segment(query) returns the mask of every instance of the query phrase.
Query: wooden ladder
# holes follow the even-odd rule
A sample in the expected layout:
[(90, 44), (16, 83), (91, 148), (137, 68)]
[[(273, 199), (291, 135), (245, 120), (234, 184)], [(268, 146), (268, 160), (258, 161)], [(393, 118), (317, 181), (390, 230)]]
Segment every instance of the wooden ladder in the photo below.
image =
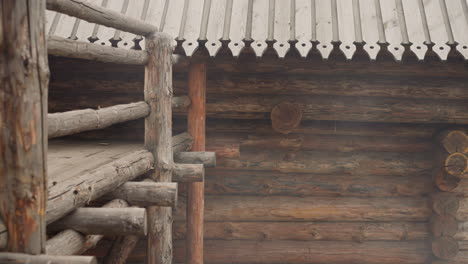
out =
[[(18, 20), (12, 20), (12, 27), (20, 26), (21, 17), (33, 22), (26, 27), (29, 31), (23, 43), (17, 45), (36, 49), (31, 58), (39, 70), (37, 74), (29, 74), (23, 54), (14, 51), (3, 66), (18, 70), (18, 75), (11, 78), (5, 93), (0, 93), (0, 103), (9, 107), (4, 111), (0, 111), (0, 120), (4, 120), (0, 132), (1, 157), (7, 166), (0, 167), (0, 181), (2, 185), (0, 213), (0, 249), (4, 248), (9, 253), (0, 253), (0, 262), (15, 261), (32, 261), (30, 263), (96, 263), (95, 257), (75, 256), (94, 246), (105, 235), (121, 235), (114, 243), (109, 255), (105, 259), (105, 263), (124, 263), (140, 235), (148, 235), (147, 263), (172, 263), (172, 208), (176, 206), (177, 196), (177, 182), (204, 182), (204, 166), (213, 166), (217, 162), (213, 152), (184, 152), (191, 148), (193, 140), (188, 132), (172, 137), (172, 107), (187, 107), (190, 103), (188, 97), (172, 97), (172, 36), (159, 32), (150, 24), (81, 0), (6, 0), (1, 3), (3, 14), (8, 13)], [(76, 110), (62, 113), (47, 114), (47, 96), (48, 76), (47, 53), (51, 55), (111, 63), (145, 65), (144, 97), (145, 101), (97, 109)], [(145, 140), (143, 148), (138, 148), (91, 170), (79, 171), (76, 176), (65, 179), (61, 182), (52, 181), (47, 185), (47, 152), (48, 139), (89, 131), (140, 118), (145, 118)], [(45, 47), (44, 26), (45, 6), (50, 10), (145, 37), (146, 50), (127, 50), (50, 36), (47, 41), (47, 52)], [(91, 201), (105, 198), (110, 201), (101, 208), (83, 207)], [(46, 240), (46, 227), (61, 231), (51, 239)], [(151, 175), (148, 179), (138, 182), (130, 181), (142, 175)], [(14, 43), (5, 43), (6, 51), (15, 50)], [(3, 29), (0, 23), (0, 32), (8, 38), (10, 32)], [(15, 78), (24, 78), (26, 82), (18, 83)], [(147, 208), (124, 208), (130, 206), (138, 206)]]

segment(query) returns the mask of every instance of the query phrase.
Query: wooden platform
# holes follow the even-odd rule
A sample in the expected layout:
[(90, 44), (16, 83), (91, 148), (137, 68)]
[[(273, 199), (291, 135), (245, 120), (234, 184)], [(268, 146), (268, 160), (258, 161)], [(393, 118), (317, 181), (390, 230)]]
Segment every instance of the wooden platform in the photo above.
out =
[(85, 172), (93, 170), (99, 167), (122, 157), (131, 152), (143, 148), (143, 144), (136, 142), (97, 141), (93, 140), (87, 141), (83, 140), (55, 139), (49, 141), (47, 163), (48, 161), (48, 185), (54, 185), (63, 180), (81, 175)]

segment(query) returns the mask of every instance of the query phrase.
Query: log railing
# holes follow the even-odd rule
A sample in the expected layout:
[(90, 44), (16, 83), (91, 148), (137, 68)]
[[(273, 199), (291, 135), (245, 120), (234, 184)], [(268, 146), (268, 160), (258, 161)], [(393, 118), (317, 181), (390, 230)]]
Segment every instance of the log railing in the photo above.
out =
[[(38, 96), (31, 99), (43, 110), (19, 111), (15, 113), (39, 113), (33, 123), (38, 125), (35, 138), (37, 142), (44, 143), (44, 148), (33, 148), (35, 154), (25, 158), (24, 162), (35, 166), (34, 171), (44, 172), (43, 175), (27, 175), (41, 181), (33, 188), (40, 191), (36, 197), (41, 197), (47, 193), (45, 187), (45, 159), (47, 152), (47, 139), (108, 127), (115, 124), (145, 117), (145, 149), (137, 150), (117, 159), (59, 182), (53, 181), (48, 190), (48, 199), (34, 199), (39, 202), (47, 200), (47, 210), (43, 204), (29, 203), (32, 213), (23, 215), (33, 218), (33, 223), (22, 221), (12, 225), (10, 218), (6, 224), (0, 221), (0, 246), (27, 254), (50, 254), (37, 256), (6, 253), (0, 253), (0, 260), (34, 263), (96, 263), (95, 257), (57, 256), (79, 254), (92, 247), (105, 235), (118, 235), (108, 256), (104, 259), (104, 263), (124, 263), (139, 236), (148, 235), (148, 263), (172, 263), (172, 208), (177, 204), (177, 184), (172, 180), (185, 182), (204, 181), (204, 165), (215, 166), (215, 158), (213, 153), (198, 152), (194, 153), (184, 153), (192, 147), (192, 138), (187, 132), (172, 138), (172, 108), (187, 108), (191, 100), (186, 96), (172, 98), (172, 64), (177, 58), (172, 55), (172, 37), (158, 32), (156, 27), (147, 23), (81, 0), (44, 0), (40, 1), (24, 0), (31, 4), (23, 6), (18, 5), (18, 10), (2, 9), (12, 13), (28, 6), (41, 12), (41, 20), (36, 23), (43, 27), (43, 15), (47, 1), (47, 9), (88, 21), (146, 37), (146, 51), (130, 50), (109, 47), (50, 36), (48, 38), (47, 53), (51, 55), (111, 63), (145, 65), (144, 102), (113, 106), (95, 110), (86, 109), (46, 115), (47, 100)], [(18, 127), (14, 109), (3, 112), (1, 118), (7, 125)], [(13, 232), (28, 230), (24, 224), (32, 224), (40, 229), (28, 234), (16, 234), (9, 237), (7, 227), (14, 227)], [(79, 208), (96, 199), (112, 200), (101, 208)], [(44, 227), (48, 223), (53, 231), (61, 231), (46, 243)], [(139, 182), (128, 182), (142, 175), (149, 175), (151, 180)], [(25, 180), (22, 175), (8, 172), (1, 175), (16, 175), (19, 179), (11, 179), (12, 183)], [(41, 83), (47, 85), (47, 75), (40, 72), (39, 76), (44, 78)], [(45, 36), (42, 32), (27, 35), (38, 38)], [(18, 118), (30, 124), (30, 116), (22, 116)], [(20, 237), (29, 237), (30, 241), (12, 241)], [(41, 87), (34, 81), (26, 89)], [(46, 58), (45, 37), (41, 46)], [(177, 165), (173, 160), (173, 153), (176, 153)], [(130, 206), (146, 207), (146, 209), (136, 207), (121, 209)], [(44, 125), (48, 125), (49, 133), (40, 133), (47, 131)], [(20, 64), (25, 67), (21, 57)], [(14, 141), (9, 146), (17, 145)], [(42, 92), (35, 95), (48, 93)]]

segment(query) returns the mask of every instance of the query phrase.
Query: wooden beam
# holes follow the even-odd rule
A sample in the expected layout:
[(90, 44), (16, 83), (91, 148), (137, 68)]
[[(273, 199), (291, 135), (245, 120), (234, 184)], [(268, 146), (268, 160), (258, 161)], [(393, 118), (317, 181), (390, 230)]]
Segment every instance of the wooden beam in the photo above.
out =
[(46, 177), (47, 129), (45, 122), (47, 115), (47, 100), (49, 76), (45, 36), (45, 0), (6, 0), (0, 2), (0, 77), (2, 84), (0, 91), (0, 165), (0, 216), (3, 220), (9, 232), (7, 247), (7, 251), (34, 254), (43, 253), (45, 246), (45, 212), (47, 192), (45, 190)]
[[(193, 136), (193, 144), (192, 151), (205, 151), (206, 103), (206, 62), (193, 62), (189, 67), (189, 78), (188, 83), (189, 89), (189, 95), (191, 103), (188, 114), (188, 132)], [(187, 228), (186, 251), (187, 256), (186, 261), (187, 264), (203, 264), (203, 248), (204, 194), (204, 182), (188, 183), (187, 210)]]
[(112, 236), (121, 235), (130, 235), (145, 236), (147, 232), (146, 210), (143, 208), (99, 208), (85, 207), (83, 208), (79, 208), (58, 221), (51, 226), (52, 230), (60, 230), (71, 229), (86, 234), (99, 234)]
[(146, 51), (136, 50), (117, 48), (78, 41), (63, 38), (55, 36), (49, 36), (48, 39), (47, 46), (49, 55), (65, 57), (110, 63), (144, 65), (148, 62), (148, 54)]
[(98, 24), (139, 35), (145, 36), (157, 31), (156, 27), (141, 20), (133, 18), (112, 10), (81, 0), (47, 0), (47, 9), (72, 16), (89, 22)]
[[(94, 247), (103, 237), (103, 235), (84, 235), (76, 231), (68, 229), (59, 233), (50, 239), (46, 243), (46, 254), (51, 255), (77, 255), (83, 253), (89, 249)], [(103, 208), (124, 208), (129, 206), (128, 203), (123, 200), (115, 199), (103, 205)]]
[(101, 198), (104, 199), (122, 199), (126, 201), (132, 205), (145, 207), (150, 206), (164, 206), (175, 207), (177, 202), (177, 183), (157, 182), (127, 182), (118, 188), (108, 193)]
[[(153, 155), (155, 160), (154, 165), (155, 170), (149, 177), (155, 181), (164, 182), (172, 182), (172, 176), (173, 159), (172, 144), (172, 109), (171, 105), (172, 95), (172, 37), (163, 33), (157, 33), (146, 38), (146, 48), (150, 54), (148, 63), (145, 69), (145, 83), (144, 87), (145, 101), (147, 101), (151, 109), (150, 115), (145, 120), (145, 146)], [(148, 243), (147, 252), (147, 264), (168, 264), (172, 263), (172, 208), (151, 206), (147, 208), (149, 231), (147, 238)]]
[(104, 264), (125, 264), (127, 259), (139, 240), (138, 236), (131, 235), (129, 236), (120, 236), (116, 238), (113, 242), (111, 247), (108, 253), (104, 258), (102, 262)]
[(203, 182), (204, 180), (204, 168), (203, 164), (174, 164), (173, 171), (173, 181), (176, 182), (191, 182), (189, 183), (198, 182)]
[(175, 162), (183, 164), (203, 164), (205, 168), (206, 167), (216, 167), (216, 153), (214, 152), (179, 152), (181, 153), (176, 153), (174, 154), (174, 158)]
[(180, 96), (178, 97), (173, 97), (172, 100), (172, 107), (175, 108), (187, 108), (191, 103), (190, 98), (187, 96)]
[(131, 153), (123, 157), (96, 169), (79, 176), (72, 178), (49, 187), (49, 195), (47, 209), (47, 224), (51, 223), (59, 219), (68, 213), (79, 207), (83, 206), (89, 202), (98, 198), (128, 181), (133, 179), (151, 170), (153, 166), (153, 155), (149, 152), (145, 150), (139, 150)]
[(1, 252), (0, 255), (0, 263), (11, 264), (17, 264), (21, 263), (28, 264), (61, 264), (65, 263), (70, 264), (99, 264), (94, 256), (61, 256), (39, 255), (31, 255), (15, 253), (5, 253)]
[(96, 110), (90, 109), (77, 110), (60, 113), (56, 113), (48, 114), (47, 118), (48, 126), (48, 137), (51, 138), (75, 134), (80, 132), (105, 128), (115, 124), (146, 117), (149, 113), (149, 107), (147, 103), (143, 102), (117, 105), (111, 107), (101, 108)]

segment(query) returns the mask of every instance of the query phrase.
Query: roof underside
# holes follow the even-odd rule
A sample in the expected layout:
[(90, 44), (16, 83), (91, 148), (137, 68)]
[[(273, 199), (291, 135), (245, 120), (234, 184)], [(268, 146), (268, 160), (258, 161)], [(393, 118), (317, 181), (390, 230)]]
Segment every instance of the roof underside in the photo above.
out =
[[(267, 48), (267, 43), (271, 41), (279, 57), (283, 57), (294, 46), (304, 58), (314, 46), (326, 60), (333, 48), (332, 43), (342, 43), (339, 47), (348, 59), (352, 58), (356, 50), (356, 44), (361, 44), (371, 59), (376, 58), (382, 44), (388, 45), (388, 49), (397, 60), (401, 60), (405, 49), (403, 45), (410, 45), (410, 49), (420, 60), (424, 59), (427, 52), (430, 47), (442, 60), (446, 60), (452, 47), (468, 61), (468, 0), (131, 0), (88, 0), (94, 3), (149, 22), (157, 26), (160, 30), (170, 34), (179, 42), (187, 55), (191, 56), (199, 46), (199, 41), (203, 41), (211, 56), (215, 56), (225, 41), (234, 56), (238, 56), (248, 42), (260, 58)], [(103, 45), (112, 45), (124, 48), (130, 48), (141, 39), (132, 34), (93, 24), (47, 10), (47, 27), (49, 34), (84, 41), (95, 41)]]

